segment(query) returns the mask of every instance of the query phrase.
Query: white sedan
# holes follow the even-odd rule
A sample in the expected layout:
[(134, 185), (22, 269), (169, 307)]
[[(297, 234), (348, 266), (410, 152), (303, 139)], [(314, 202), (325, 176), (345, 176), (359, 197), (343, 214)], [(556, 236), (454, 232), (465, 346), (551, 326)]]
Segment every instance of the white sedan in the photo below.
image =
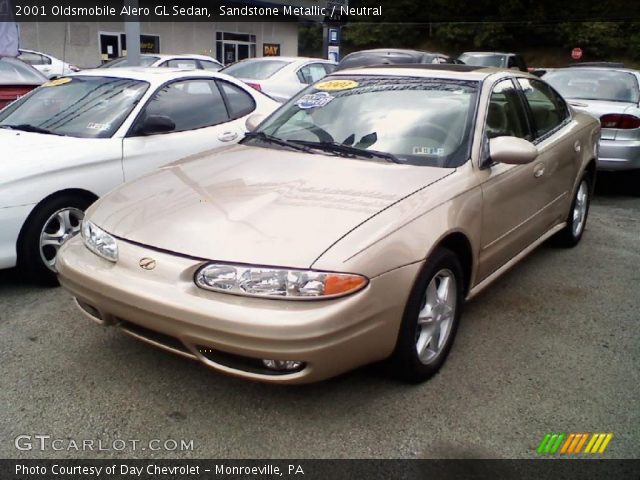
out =
[(0, 181), (0, 269), (16, 266), (30, 278), (45, 284), (55, 284), (55, 256), (62, 243), (79, 231), (84, 210), (97, 198), (122, 183), (140, 176), (156, 168), (189, 155), (235, 143), (244, 137), (246, 117), (254, 113), (269, 114), (280, 104), (231, 77), (214, 72), (148, 68), (89, 70), (51, 81), (13, 103), (0, 112), (0, 147), (2, 162)]
[(254, 88), (267, 94), (280, 102), (286, 101), (301, 90), (314, 83), (335, 70), (337, 65), (335, 62), (318, 58), (272, 56), (247, 59), (238, 62), (224, 68), (221, 72), (238, 78)]
[(50, 78), (73, 73), (81, 70), (76, 66), (70, 64), (48, 54), (31, 50), (20, 49), (19, 52), (18, 58), (26, 63), (30, 64), (48, 78)]
[[(225, 66), (210, 56), (197, 54), (140, 54), (140, 66), (149, 67), (162, 67), (188, 69), (198, 69), (212, 71), (219, 71)], [(98, 68), (117, 68), (130, 67), (127, 56), (114, 59), (99, 66)]]

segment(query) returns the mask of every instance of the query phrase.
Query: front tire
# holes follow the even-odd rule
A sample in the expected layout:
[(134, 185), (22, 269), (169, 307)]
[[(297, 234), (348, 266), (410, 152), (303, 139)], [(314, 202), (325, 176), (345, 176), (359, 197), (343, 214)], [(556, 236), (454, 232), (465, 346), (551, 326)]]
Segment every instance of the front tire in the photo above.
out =
[(589, 173), (585, 172), (582, 176), (572, 202), (570, 211), (566, 222), (566, 226), (559, 232), (555, 238), (555, 243), (559, 246), (567, 248), (575, 247), (580, 241), (583, 235), (585, 229), (591, 198), (591, 194), (593, 190), (591, 177)]
[(86, 208), (92, 203), (92, 199), (80, 196), (67, 194), (58, 196), (46, 201), (34, 210), (23, 227), (18, 244), (18, 267), (22, 275), (27, 279), (46, 286), (57, 286), (58, 284), (55, 262), (58, 250), (63, 243), (80, 232), (80, 226)]
[(417, 279), (407, 302), (394, 353), (390, 359), (393, 375), (404, 380), (416, 383), (430, 378), (441, 368), (452, 346), (461, 314), (464, 298), (463, 270), (456, 255), (448, 249), (441, 248), (435, 251), (427, 261)]

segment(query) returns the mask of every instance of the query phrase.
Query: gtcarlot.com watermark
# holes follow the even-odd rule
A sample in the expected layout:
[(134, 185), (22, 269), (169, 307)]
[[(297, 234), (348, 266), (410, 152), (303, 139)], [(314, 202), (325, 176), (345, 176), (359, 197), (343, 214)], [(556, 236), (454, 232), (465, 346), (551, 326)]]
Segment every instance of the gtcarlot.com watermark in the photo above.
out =
[(57, 438), (50, 435), (36, 434), (22, 434), (14, 438), (14, 445), (17, 450), (24, 451), (106, 451), (114, 452), (153, 451), (181, 452), (194, 450), (194, 441), (182, 439), (152, 439), (148, 440), (132, 439), (123, 439), (119, 438), (111, 440), (95, 439), (83, 439)]

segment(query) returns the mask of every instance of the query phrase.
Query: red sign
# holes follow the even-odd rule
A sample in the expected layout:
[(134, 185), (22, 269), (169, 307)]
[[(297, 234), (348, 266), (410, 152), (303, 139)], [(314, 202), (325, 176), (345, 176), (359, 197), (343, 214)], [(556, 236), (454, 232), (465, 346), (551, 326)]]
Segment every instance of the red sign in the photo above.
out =
[(577, 47), (572, 49), (571, 54), (572, 59), (577, 60), (581, 59), (583, 53), (581, 48)]

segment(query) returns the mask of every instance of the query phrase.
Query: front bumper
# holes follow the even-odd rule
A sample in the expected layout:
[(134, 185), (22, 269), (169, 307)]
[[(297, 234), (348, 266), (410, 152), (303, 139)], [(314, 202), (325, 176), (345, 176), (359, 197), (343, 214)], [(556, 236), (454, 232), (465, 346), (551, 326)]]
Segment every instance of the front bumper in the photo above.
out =
[(599, 156), (597, 163), (598, 170), (616, 171), (619, 170), (627, 170), (640, 169), (640, 140), (610, 140), (600, 139)]
[[(153, 250), (119, 240), (119, 261), (114, 264), (91, 253), (77, 236), (62, 247), (58, 254), (57, 265), (61, 284), (74, 295), (84, 314), (100, 323), (119, 326), (131, 335), (160, 347), (196, 360), (216, 370), (250, 379), (275, 383), (307, 383), (331, 377), (365, 364), (384, 359), (392, 353), (409, 291), (421, 264), (405, 266), (372, 279), (366, 288), (352, 295), (338, 299), (305, 301), (260, 299), (206, 291), (197, 287), (193, 281), (194, 272), (202, 265), (202, 261)], [(261, 364), (261, 359), (292, 360), (304, 362), (304, 369), (290, 373), (271, 372), (254, 368), (241, 359), (252, 359)], [(152, 257), (158, 266), (153, 270), (140, 269), (139, 262), (142, 257)]]

